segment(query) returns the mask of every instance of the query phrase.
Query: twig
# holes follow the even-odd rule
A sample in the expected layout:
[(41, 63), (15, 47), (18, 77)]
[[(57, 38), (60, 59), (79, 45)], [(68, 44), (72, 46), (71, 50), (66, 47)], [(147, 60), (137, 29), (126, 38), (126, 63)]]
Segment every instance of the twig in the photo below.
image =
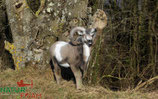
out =
[(156, 76), (152, 78), (138, 85), (136, 85), (138, 86), (131, 91), (136, 91), (145, 86), (146, 85), (147, 86), (151, 84), (155, 81), (158, 80), (158, 76)]

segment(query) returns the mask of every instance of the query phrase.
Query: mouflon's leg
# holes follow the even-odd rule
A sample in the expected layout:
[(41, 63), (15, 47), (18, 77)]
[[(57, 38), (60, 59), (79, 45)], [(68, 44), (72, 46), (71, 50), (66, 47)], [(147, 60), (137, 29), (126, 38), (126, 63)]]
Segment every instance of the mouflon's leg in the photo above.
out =
[(82, 75), (81, 71), (78, 66), (73, 65), (72, 67), (71, 65), (71, 69), (75, 77), (76, 83), (76, 87), (77, 89), (81, 89), (83, 87), (82, 80)]
[(59, 84), (60, 84), (62, 78), (61, 73), (61, 69), (58, 64), (55, 60), (51, 60), (53, 61), (54, 69), (54, 74), (58, 85)]

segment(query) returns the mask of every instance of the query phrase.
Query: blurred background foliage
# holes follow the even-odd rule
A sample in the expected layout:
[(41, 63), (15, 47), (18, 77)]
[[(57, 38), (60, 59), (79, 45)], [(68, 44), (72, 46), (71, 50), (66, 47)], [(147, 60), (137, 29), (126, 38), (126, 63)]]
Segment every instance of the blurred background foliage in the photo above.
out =
[(152, 83), (148, 84), (145, 84), (148, 80), (152, 78), (157, 76), (158, 72), (158, 0), (89, 0), (89, 5), (93, 8), (93, 12), (94, 11), (99, 8), (105, 11), (108, 16), (108, 26), (104, 29), (103, 34), (98, 41), (92, 52), (92, 56), (91, 60), (89, 64), (89, 68), (87, 76), (85, 80), (87, 84), (100, 84), (108, 89), (119, 90), (131, 89), (136, 88), (136, 86), (150, 87), (151, 90), (158, 88), (157, 79), (152, 80)]

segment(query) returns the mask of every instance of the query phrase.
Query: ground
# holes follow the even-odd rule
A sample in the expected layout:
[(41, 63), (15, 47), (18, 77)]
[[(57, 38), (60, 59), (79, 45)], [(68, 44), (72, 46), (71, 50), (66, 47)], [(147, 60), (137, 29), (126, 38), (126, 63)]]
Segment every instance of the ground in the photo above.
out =
[[(31, 79), (33, 82), (33, 88), (30, 87), (32, 86), (27, 86), (25, 93), (24, 92), (22, 98), (21, 98), (20, 93), (16, 94), (15, 94), (11, 92), (8, 96), (6, 92), (4, 96), (4, 92), (2, 95), (2, 89), (0, 89), (0, 99), (1, 99), (36, 99), (32, 97), (35, 97), (39, 99), (40, 96), (36, 96), (37, 94), (42, 96), (42, 99), (152, 99), (158, 99), (158, 92), (154, 92), (144, 93), (139, 91), (135, 92), (130, 91), (132, 90), (123, 91), (119, 91), (115, 92), (110, 90), (108, 90), (100, 86), (93, 86), (83, 85), (86, 87), (82, 90), (76, 90), (73, 81), (67, 81), (63, 80), (61, 85), (57, 85), (54, 79), (54, 77), (51, 69), (49, 68), (48, 68), (45, 70), (41, 70), (33, 68), (27, 67), (26, 69), (22, 69), (19, 71), (14, 70), (10, 69), (6, 70), (5, 71), (0, 73), (0, 88), (14, 87), (19, 88), (17, 84), (20, 80), (23, 80), (23, 83), (27, 84), (31, 84)], [(34, 96), (31, 95), (33, 94)], [(30, 98), (29, 97), (30, 94)]]

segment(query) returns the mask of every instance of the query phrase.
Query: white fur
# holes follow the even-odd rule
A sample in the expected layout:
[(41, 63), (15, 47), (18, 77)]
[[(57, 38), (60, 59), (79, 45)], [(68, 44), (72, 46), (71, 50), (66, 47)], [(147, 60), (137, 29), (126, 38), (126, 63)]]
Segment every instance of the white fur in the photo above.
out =
[(83, 54), (86, 58), (85, 57), (85, 62), (87, 62), (89, 58), (90, 54), (90, 49), (87, 44), (84, 44), (83, 47)]
[[(54, 54), (55, 52), (55, 56), (58, 62), (61, 62), (62, 61), (62, 57), (60, 51), (61, 53), (61, 48), (69, 43), (65, 42), (61, 42), (63, 41), (59, 42), (56, 46), (54, 52), (55, 50)], [(64, 67), (69, 67), (69, 64), (67, 63), (63, 63), (65, 64), (59, 64)]]
[(96, 30), (93, 28), (92, 27), (91, 32), (94, 32)]
[(65, 64), (59, 64), (60, 66), (65, 67), (69, 67), (71, 66), (67, 63), (63, 63)]
[(86, 36), (87, 41), (88, 40), (92, 40), (92, 36)]
[(91, 36), (95, 34), (94, 33), (95, 29), (93, 28), (92, 27), (90, 34)]

